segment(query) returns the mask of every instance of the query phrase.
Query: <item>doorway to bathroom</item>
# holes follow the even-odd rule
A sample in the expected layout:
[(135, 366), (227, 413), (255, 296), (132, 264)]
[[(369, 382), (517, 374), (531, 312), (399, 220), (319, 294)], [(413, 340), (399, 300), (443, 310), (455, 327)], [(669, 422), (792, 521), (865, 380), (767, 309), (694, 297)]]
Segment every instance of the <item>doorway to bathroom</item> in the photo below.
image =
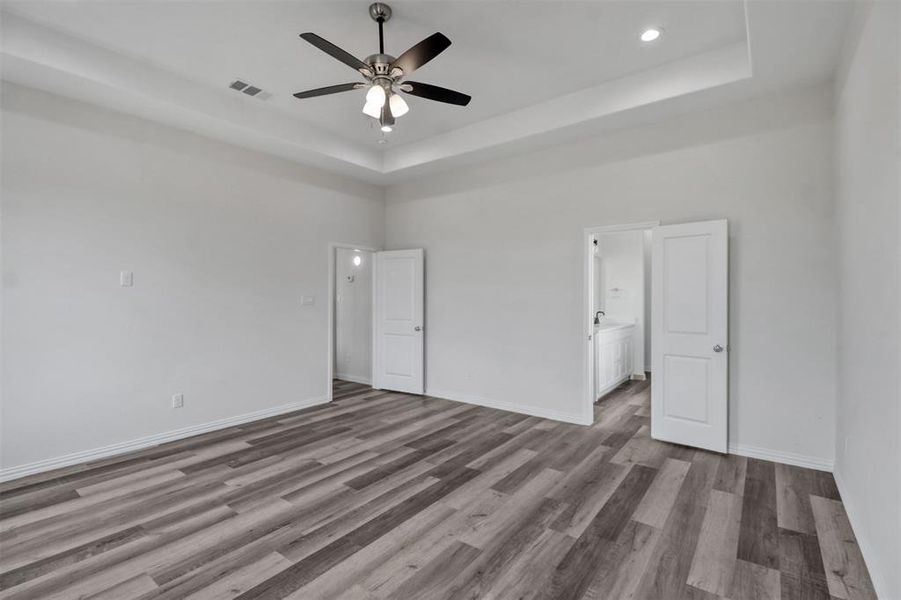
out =
[(655, 222), (585, 229), (584, 239), (585, 320), (584, 355), (585, 421), (636, 417), (646, 420), (651, 438), (726, 453), (728, 445), (728, 374), (729, 364), (728, 323), (728, 221), (714, 220), (661, 226)]
[(659, 223), (650, 222), (615, 226), (599, 227), (586, 230), (587, 296), (586, 303), (589, 313), (587, 381), (586, 385), (591, 408), (617, 393), (629, 393), (647, 388), (651, 367), (650, 309), (651, 231)]

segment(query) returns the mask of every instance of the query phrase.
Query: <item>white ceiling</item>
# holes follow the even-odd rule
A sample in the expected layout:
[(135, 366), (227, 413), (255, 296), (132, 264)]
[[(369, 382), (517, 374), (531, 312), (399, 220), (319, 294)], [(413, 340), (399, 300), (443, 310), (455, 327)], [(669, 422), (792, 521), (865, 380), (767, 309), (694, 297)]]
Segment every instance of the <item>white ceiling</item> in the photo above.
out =
[[(414, 79), (460, 90), (474, 96), (466, 109), (407, 96), (412, 111), (401, 119), (385, 145), (375, 143), (383, 136), (361, 112), (363, 90), (299, 101), (290, 95), (299, 90), (359, 80), (359, 74), (301, 40), (297, 34), (310, 30), (362, 58), (377, 50), (377, 27), (367, 14), (368, 2), (174, 2), (49, 2), (33, 1), (3, 3), (3, 78), (96, 102), (206, 134), (375, 181), (387, 181), (393, 175), (508, 151), (510, 146), (530, 147), (614, 125), (632, 110), (651, 107), (664, 117), (667, 104), (682, 96), (728, 87), (723, 99), (752, 95), (774, 87), (825, 80), (832, 75), (850, 12), (848, 3), (788, 0), (781, 2), (708, 1), (542, 2), (390, 2), (395, 14), (386, 27), (386, 51), (395, 55), (437, 30), (454, 41), (450, 48), (415, 74)], [(226, 87), (236, 77), (252, 83), (272, 94), (267, 100), (249, 98)], [(637, 38), (648, 25), (665, 28), (661, 39), (649, 45)]]

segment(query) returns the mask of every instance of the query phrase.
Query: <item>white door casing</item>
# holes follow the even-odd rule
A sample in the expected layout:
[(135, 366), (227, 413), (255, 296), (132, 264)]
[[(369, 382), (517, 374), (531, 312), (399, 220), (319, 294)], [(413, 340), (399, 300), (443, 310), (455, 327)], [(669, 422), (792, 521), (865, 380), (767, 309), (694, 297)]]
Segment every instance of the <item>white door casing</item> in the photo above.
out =
[(422, 249), (377, 252), (375, 259), (375, 329), (373, 355), (373, 387), (417, 394), (424, 393), (424, 254)]
[(727, 449), (728, 425), (728, 228), (726, 219), (656, 227), (652, 235), (652, 401), (651, 432), (653, 438), (724, 453)]

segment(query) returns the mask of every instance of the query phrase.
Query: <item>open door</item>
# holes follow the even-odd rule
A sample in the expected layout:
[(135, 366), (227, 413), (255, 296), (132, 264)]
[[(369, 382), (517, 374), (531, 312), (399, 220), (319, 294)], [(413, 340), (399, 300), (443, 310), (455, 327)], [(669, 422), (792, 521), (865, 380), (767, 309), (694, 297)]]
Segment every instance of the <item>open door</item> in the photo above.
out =
[(652, 233), (652, 398), (651, 433), (655, 439), (726, 453), (727, 449), (728, 419), (728, 221), (719, 220), (657, 227)]
[(375, 330), (373, 354), (373, 387), (417, 394), (424, 394), (424, 339), (423, 335), (424, 293), (424, 257), (422, 249), (376, 252), (375, 267)]

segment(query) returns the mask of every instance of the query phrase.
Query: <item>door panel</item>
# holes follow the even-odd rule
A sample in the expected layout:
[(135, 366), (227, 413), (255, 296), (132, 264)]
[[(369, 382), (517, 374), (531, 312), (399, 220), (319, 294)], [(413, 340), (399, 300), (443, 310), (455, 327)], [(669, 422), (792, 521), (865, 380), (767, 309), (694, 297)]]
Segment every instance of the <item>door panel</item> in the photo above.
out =
[(664, 356), (662, 384), (664, 388), (661, 396), (665, 399), (680, 399), (664, 403), (665, 418), (692, 421), (703, 424), (707, 422), (708, 418), (707, 406), (710, 400), (707, 387), (709, 379), (708, 366), (709, 360), (669, 354)]
[(419, 394), (424, 392), (423, 353), (424, 272), (424, 258), (422, 249), (377, 252), (375, 275), (376, 297), (376, 329), (373, 368), (373, 387)]
[(728, 417), (728, 224), (724, 220), (656, 227), (653, 231), (652, 302), (652, 436), (657, 439), (723, 452), (727, 451)]
[(412, 377), (415, 375), (414, 370), (414, 362), (412, 358), (415, 351), (415, 343), (411, 335), (398, 335), (389, 333), (384, 336), (384, 351), (385, 358), (384, 371), (386, 375), (406, 377)]
[(663, 239), (664, 274), (665, 280), (661, 290), (664, 295), (663, 301), (665, 309), (664, 322), (666, 331), (671, 333), (702, 334), (707, 332), (708, 291), (707, 286), (708, 274), (707, 267), (709, 251), (709, 237), (703, 235), (697, 236), (668, 237)]

